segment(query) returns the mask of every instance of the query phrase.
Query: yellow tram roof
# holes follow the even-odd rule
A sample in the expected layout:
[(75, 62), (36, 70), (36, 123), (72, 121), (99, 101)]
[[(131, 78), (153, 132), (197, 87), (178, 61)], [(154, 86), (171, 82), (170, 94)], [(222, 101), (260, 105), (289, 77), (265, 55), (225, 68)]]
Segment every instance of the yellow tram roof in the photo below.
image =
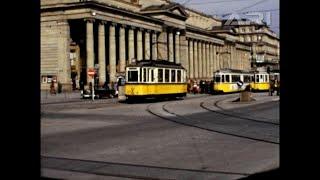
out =
[(186, 69), (179, 63), (170, 62), (166, 60), (142, 60), (140, 61), (135, 62), (137, 63), (133, 63), (126, 66), (129, 67), (156, 67), (169, 68), (182, 69)]
[(248, 71), (241, 70), (235, 69), (221, 69), (219, 70), (218, 70), (214, 73), (251, 73)]

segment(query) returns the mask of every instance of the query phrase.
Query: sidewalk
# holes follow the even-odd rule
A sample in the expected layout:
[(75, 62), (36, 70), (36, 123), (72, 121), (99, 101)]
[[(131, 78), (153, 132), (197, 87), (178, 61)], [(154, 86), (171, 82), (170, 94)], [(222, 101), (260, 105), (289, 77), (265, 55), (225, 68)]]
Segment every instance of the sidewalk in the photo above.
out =
[(49, 91), (41, 91), (41, 95), (40, 96), (41, 100), (41, 104), (57, 103), (64, 102), (80, 102), (81, 100), (81, 95), (80, 91), (66, 92), (68, 93), (64, 92), (59, 94), (57, 93), (56, 95), (52, 94), (51, 95)]

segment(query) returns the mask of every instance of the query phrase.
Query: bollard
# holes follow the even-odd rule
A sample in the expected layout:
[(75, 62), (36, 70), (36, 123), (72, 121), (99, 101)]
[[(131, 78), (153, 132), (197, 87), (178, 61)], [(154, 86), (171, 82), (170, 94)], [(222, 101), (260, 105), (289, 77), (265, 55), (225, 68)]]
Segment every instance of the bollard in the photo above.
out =
[(247, 91), (242, 91), (240, 94), (240, 102), (247, 102), (251, 101), (251, 92)]
[(119, 89), (118, 92), (118, 100), (121, 101), (125, 101), (126, 99), (125, 93), (124, 90), (125, 92), (125, 87), (123, 86), (119, 86), (118, 89)]

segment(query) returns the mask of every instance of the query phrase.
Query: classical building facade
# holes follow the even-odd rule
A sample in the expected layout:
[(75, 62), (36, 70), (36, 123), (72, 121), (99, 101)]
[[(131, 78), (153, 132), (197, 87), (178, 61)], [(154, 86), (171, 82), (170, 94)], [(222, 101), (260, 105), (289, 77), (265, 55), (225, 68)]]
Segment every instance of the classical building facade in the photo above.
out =
[(126, 65), (131, 63), (134, 59), (138, 61), (143, 59), (150, 60), (166, 60), (182, 64), (187, 71), (187, 78), (195, 80), (211, 80), (214, 71), (224, 68), (251, 70), (252, 43), (241, 40), (239, 33), (235, 32), (235, 28), (223, 29), (223, 21), (191, 9), (186, 8), (179, 4), (173, 3), (167, 0), (58, 0), (41, 0), (41, 89), (49, 89), (51, 80), (55, 80), (60, 83), (65, 91), (71, 90), (73, 84), (78, 88), (81, 81), (87, 86), (92, 78), (87, 72), (91, 69), (96, 69), (99, 84), (115, 82), (117, 77), (124, 74)]
[(223, 26), (221, 27), (228, 28), (232, 28), (239, 36), (239, 41), (249, 43), (251, 47), (251, 64), (252, 70), (267, 70), (268, 67), (271, 70), (280, 70), (279, 64), (280, 58), (280, 40), (274, 32), (270, 30), (265, 23), (259, 23), (251, 21), (244, 19), (240, 19), (236, 20), (222, 20)]

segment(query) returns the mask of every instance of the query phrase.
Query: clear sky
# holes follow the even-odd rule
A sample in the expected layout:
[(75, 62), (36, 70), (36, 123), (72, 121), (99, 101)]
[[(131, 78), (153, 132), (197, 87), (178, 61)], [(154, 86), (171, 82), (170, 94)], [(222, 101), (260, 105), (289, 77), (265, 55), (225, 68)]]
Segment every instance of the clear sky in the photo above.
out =
[(220, 17), (229, 13), (233, 13), (233, 16), (237, 15), (242, 16), (241, 13), (253, 12), (257, 15), (250, 16), (248, 17), (254, 18), (258, 18), (257, 12), (261, 15), (270, 27), (271, 29), (279, 35), (279, 0), (171, 0), (184, 5), (185, 6), (199, 11), (211, 15), (216, 15)]

